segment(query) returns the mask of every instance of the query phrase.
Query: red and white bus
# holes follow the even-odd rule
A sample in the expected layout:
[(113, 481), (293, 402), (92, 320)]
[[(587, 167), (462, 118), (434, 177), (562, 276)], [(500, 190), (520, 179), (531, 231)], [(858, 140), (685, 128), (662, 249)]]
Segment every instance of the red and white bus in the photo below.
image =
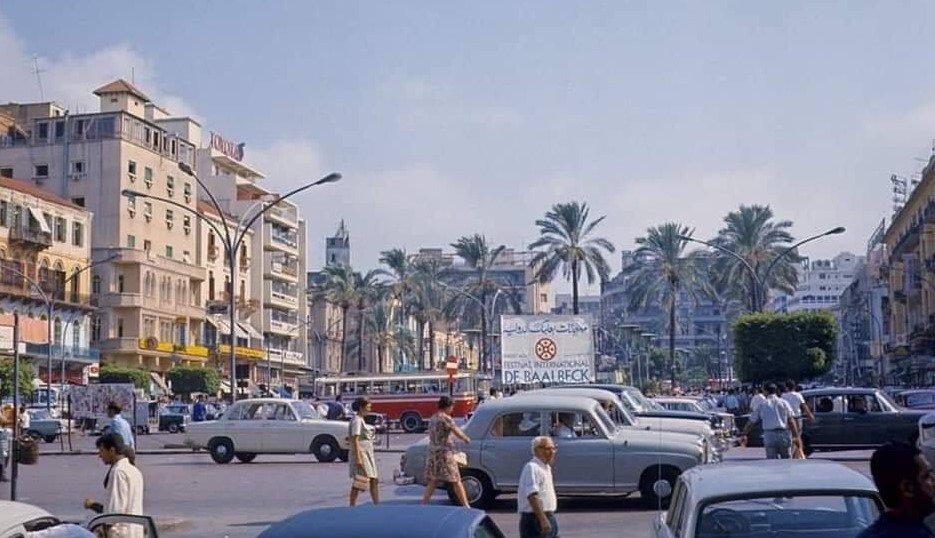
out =
[[(324, 400), (332, 400), (340, 394), (344, 403), (348, 405), (358, 396), (365, 396), (371, 400), (373, 412), (386, 415), (388, 421), (398, 422), (404, 431), (411, 433), (421, 431), (430, 417), (436, 412), (440, 396), (449, 394), (449, 379), (447, 373), (385, 374), (381, 375), (324, 377), (315, 380), (315, 395)], [(453, 417), (465, 418), (476, 409), (478, 401), (478, 391), (489, 388), (489, 382), (471, 373), (455, 373), (451, 395), (454, 401)]]

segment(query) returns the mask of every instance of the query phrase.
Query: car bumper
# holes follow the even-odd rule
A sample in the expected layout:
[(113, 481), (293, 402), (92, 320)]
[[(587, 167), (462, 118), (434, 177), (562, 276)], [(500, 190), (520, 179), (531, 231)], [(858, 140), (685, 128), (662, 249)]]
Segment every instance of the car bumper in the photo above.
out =
[(400, 486), (405, 486), (412, 485), (416, 483), (416, 477), (409, 475), (405, 474), (405, 472), (399, 469), (395, 469), (393, 475), (393, 481), (395, 485)]

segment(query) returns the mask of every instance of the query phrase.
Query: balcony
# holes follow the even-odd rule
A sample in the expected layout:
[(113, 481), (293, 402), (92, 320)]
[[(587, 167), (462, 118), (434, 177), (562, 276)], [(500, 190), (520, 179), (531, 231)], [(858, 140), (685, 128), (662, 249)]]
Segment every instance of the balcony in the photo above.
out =
[[(64, 355), (64, 360), (72, 362), (85, 362), (90, 363), (99, 362), (100, 358), (100, 351), (96, 349), (75, 347), (70, 346), (64, 347), (60, 345), (53, 345), (51, 350), (53, 359), (61, 359)], [(47, 356), (49, 349), (48, 344), (42, 344), (26, 343), (26, 353), (35, 357), (43, 357)]]
[(23, 247), (43, 250), (51, 247), (53, 243), (51, 232), (45, 232), (38, 228), (29, 228), (22, 226), (15, 226), (10, 228), (9, 235), (9, 240), (11, 244), (15, 244)]
[(109, 292), (96, 295), (94, 305), (105, 308), (140, 308), (144, 307), (142, 294), (138, 293), (113, 293)]
[(267, 273), (271, 276), (277, 277), (288, 281), (298, 283), (298, 264), (297, 260), (287, 261), (284, 256), (278, 259), (274, 258), (269, 260), (267, 263)]
[(274, 362), (278, 362), (280, 361), (293, 364), (294, 365), (306, 365), (307, 363), (305, 356), (300, 352), (273, 348), (269, 348), (269, 359)]
[(277, 205), (267, 210), (266, 218), (277, 221), (282, 224), (292, 227), (296, 227), (298, 218), (297, 212), (296, 208), (284, 204)]
[(269, 330), (272, 332), (283, 335), (295, 335), (298, 331), (298, 326), (297, 322), (292, 322), (270, 318), (269, 323)]
[(281, 231), (274, 231), (273, 225), (267, 225), (264, 230), (264, 248), (283, 251), (294, 256), (298, 256), (298, 241), (297, 234), (293, 233), (285, 233)]
[(268, 302), (273, 305), (289, 309), (294, 309), (298, 307), (298, 299), (285, 293), (279, 292), (274, 290), (270, 290)]

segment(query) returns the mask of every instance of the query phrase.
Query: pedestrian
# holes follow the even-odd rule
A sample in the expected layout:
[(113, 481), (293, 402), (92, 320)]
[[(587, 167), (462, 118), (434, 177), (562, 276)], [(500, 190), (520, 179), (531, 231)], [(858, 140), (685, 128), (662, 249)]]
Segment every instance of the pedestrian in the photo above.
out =
[(31, 417), (28, 411), (28, 408), (23, 405), (21, 405), (19, 409), (18, 422), (18, 430), (17, 437), (22, 437), (26, 435), (30, 429), (31, 425)]
[(322, 402), (320, 398), (316, 396), (313, 401), (313, 407), (318, 413), (322, 419), (326, 419), (328, 414), (328, 406)]
[(135, 440), (131, 426), (122, 416), (122, 408), (117, 402), (110, 402), (107, 407), (107, 413), (111, 421), (109, 426), (110, 432), (120, 435), (123, 442), (124, 454), (132, 465), (135, 465)]
[(455, 424), (451, 416), (454, 406), (453, 400), (448, 396), (443, 396), (439, 399), (437, 412), (429, 420), (428, 429), (429, 447), (427, 453), (425, 473), (426, 487), (421, 504), (428, 504), (437, 486), (437, 482), (447, 482), (449, 488), (453, 489), (458, 502), (465, 507), (469, 507), (465, 490), (461, 480), (458, 460), (460, 456), (454, 447), (452, 437), (456, 437), (466, 443), (470, 443), (470, 438), (459, 428)]
[(749, 420), (744, 429), (741, 439), (741, 445), (745, 446), (749, 434), (754, 424), (760, 423), (763, 431), (763, 440), (767, 459), (790, 459), (792, 455), (792, 445), (799, 442), (798, 427), (789, 404), (777, 396), (778, 387), (771, 382), (766, 389), (768, 395), (763, 403), (754, 408)]
[(343, 420), (346, 415), (346, 409), (343, 402), (343, 394), (338, 394), (334, 401), (328, 403), (328, 412), (326, 416), (327, 420)]
[(740, 404), (739, 400), (735, 394), (735, 390), (732, 388), (728, 390), (728, 395), (725, 397), (724, 402), (725, 409), (730, 413), (736, 416), (740, 413)]
[(931, 467), (917, 447), (908, 443), (894, 442), (879, 447), (871, 457), (870, 470), (875, 484), (886, 508), (876, 521), (860, 533), (857, 538), (934, 538), (935, 534), (925, 525), (925, 519), (935, 511), (935, 476)]
[(202, 422), (207, 420), (207, 407), (204, 396), (200, 395), (197, 399), (193, 406), (192, 411), (192, 422)]
[(754, 412), (766, 399), (762, 392), (762, 388), (758, 386), (751, 388), (750, 395), (750, 413)]
[(375, 433), (375, 428), (365, 422), (364, 418), (371, 410), (371, 401), (365, 397), (359, 397), (351, 404), (355, 414), (348, 426), (350, 445), (350, 449), (348, 458), (352, 483), (349, 498), (349, 506), (356, 506), (358, 496), (360, 492), (369, 489), (370, 494), (373, 504), (379, 504), (378, 477), (374, 447)]
[[(102, 504), (90, 498), (85, 500), (84, 507), (100, 514), (118, 514), (143, 515), (143, 496), (144, 486), (142, 474), (125, 456), (125, 447), (122, 436), (113, 432), (102, 435), (96, 442), (99, 456), (103, 463), (110, 467), (104, 481), (106, 497)], [(141, 525), (115, 524), (107, 536), (114, 538), (144, 538), (144, 529)]]
[(557, 521), (554, 516), (558, 504), (552, 477), (552, 465), (555, 459), (557, 447), (553, 439), (546, 436), (538, 436), (533, 439), (531, 445), (533, 457), (524, 467), (519, 480), (517, 496), (518, 500), (518, 511), (520, 515), (519, 528), (521, 538), (532, 538), (539, 537), (558, 538), (559, 534)]

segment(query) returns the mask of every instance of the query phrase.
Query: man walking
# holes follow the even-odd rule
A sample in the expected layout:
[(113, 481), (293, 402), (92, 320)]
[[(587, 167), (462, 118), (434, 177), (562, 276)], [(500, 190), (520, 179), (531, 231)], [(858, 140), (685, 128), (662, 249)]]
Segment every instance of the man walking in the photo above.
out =
[(204, 396), (200, 395), (197, 399), (193, 406), (192, 413), (192, 422), (202, 422), (207, 420), (207, 407)]
[(791, 459), (793, 439), (798, 444), (799, 436), (798, 426), (794, 418), (793, 412), (789, 404), (777, 396), (777, 386), (771, 382), (766, 388), (767, 396), (763, 403), (754, 408), (741, 436), (741, 446), (745, 446), (750, 432), (754, 424), (760, 423), (763, 431), (763, 440), (767, 459)]
[(872, 525), (859, 534), (857, 538), (935, 538), (935, 534), (925, 525), (924, 520), (935, 511), (935, 479), (932, 469), (917, 447), (904, 443), (891, 443), (878, 448), (872, 456), (870, 463), (871, 476), (887, 509)]
[(121, 406), (115, 402), (110, 402), (107, 407), (107, 412), (108, 416), (111, 420), (109, 427), (111, 433), (118, 434), (123, 442), (124, 454), (128, 459), (131, 464), (135, 465), (135, 440), (132, 429), (127, 420), (123, 418), (121, 414), (122, 410)]
[(556, 455), (557, 448), (553, 440), (546, 436), (540, 436), (533, 439), (531, 445), (533, 457), (523, 468), (519, 482), (518, 493), (518, 511), (520, 515), (519, 529), (521, 538), (558, 538), (558, 527), (554, 514), (557, 507), (557, 500), (554, 488), (551, 467)]
[[(103, 504), (87, 498), (84, 504), (86, 509), (105, 514), (120, 514), (143, 515), (143, 493), (144, 487), (142, 475), (138, 469), (130, 463), (125, 455), (126, 448), (120, 435), (112, 432), (99, 437), (96, 444), (101, 461), (110, 467), (104, 481), (107, 496)], [(140, 525), (116, 524), (107, 536), (121, 538), (143, 538), (144, 530)]]
[(724, 406), (728, 412), (736, 416), (740, 414), (740, 402), (735, 394), (735, 390), (732, 388), (728, 390), (728, 395), (724, 399)]
[(750, 402), (749, 407), (751, 413), (763, 403), (766, 399), (762, 392), (762, 388), (758, 387), (752, 387), (750, 391)]

